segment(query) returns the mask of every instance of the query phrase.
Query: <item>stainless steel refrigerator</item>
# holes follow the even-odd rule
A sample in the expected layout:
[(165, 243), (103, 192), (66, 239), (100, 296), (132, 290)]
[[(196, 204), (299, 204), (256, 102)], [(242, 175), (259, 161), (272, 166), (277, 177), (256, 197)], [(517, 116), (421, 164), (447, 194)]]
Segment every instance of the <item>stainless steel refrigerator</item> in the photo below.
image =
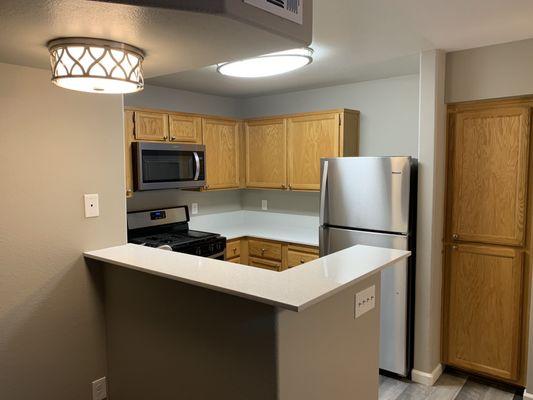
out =
[(412, 251), (412, 256), (382, 271), (381, 287), (380, 370), (410, 378), (413, 359), (414, 302), (416, 222), (417, 160), (410, 157), (348, 157), (346, 158), (326, 158), (321, 160), (320, 229), (320, 254), (326, 255), (357, 244), (369, 245), (408, 250)]

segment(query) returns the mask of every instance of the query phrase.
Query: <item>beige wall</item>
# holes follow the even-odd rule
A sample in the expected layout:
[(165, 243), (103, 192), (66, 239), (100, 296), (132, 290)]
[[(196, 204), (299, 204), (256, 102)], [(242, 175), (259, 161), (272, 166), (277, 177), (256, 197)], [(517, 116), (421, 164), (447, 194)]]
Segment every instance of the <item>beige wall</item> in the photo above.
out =
[(446, 71), (446, 102), (456, 102), (533, 94), (533, 39), (526, 40), (448, 53)]
[[(87, 269), (81, 251), (125, 243), (125, 219), (123, 147), (121, 97), (78, 93), (57, 88), (51, 84), (48, 71), (4, 64), (0, 64), (0, 167), (1, 173), (0, 210), (0, 398), (12, 400), (81, 400), (90, 398), (90, 382), (106, 374), (105, 337), (100, 268)], [(84, 219), (82, 198), (84, 193), (100, 193), (100, 218)]]

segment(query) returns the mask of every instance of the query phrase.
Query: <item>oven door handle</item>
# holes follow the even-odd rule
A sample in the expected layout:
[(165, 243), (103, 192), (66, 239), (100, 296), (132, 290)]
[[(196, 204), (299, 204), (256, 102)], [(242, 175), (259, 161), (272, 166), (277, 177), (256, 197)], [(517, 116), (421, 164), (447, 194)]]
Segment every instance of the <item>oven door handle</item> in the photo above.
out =
[(198, 181), (200, 173), (200, 161), (199, 156), (197, 152), (193, 152), (193, 153), (195, 160), (196, 168), (195, 175), (193, 180), (196, 181)]
[(208, 256), (208, 258), (217, 258), (224, 255), (225, 251), (224, 251)]

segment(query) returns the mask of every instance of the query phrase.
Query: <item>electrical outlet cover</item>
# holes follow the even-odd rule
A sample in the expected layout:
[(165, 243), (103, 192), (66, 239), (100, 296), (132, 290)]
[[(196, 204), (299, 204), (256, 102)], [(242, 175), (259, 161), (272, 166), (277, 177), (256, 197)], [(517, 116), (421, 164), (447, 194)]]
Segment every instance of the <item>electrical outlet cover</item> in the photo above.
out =
[(267, 200), (262, 200), (261, 206), (262, 208), (262, 210), (268, 210), (268, 205)]
[(87, 218), (98, 217), (99, 215), (99, 198), (98, 194), (85, 194), (84, 196), (85, 212), (85, 217)]
[(367, 288), (355, 294), (355, 319), (361, 316), (367, 312), (375, 308), (375, 285)]
[(192, 203), (191, 206), (191, 212), (193, 215), (198, 214), (198, 203)]

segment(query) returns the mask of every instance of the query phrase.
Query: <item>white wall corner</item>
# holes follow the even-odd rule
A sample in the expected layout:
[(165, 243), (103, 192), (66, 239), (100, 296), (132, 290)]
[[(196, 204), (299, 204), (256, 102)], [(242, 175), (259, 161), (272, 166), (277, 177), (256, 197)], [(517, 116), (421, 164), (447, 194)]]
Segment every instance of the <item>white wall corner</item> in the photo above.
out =
[(436, 368), (433, 371), (429, 373), (413, 369), (411, 373), (411, 380), (417, 383), (428, 386), (433, 386), (442, 374), (443, 370), (442, 364), (438, 364)]
[(533, 394), (531, 394), (526, 391), (524, 391), (523, 396), (523, 398), (528, 399), (533, 399)]

